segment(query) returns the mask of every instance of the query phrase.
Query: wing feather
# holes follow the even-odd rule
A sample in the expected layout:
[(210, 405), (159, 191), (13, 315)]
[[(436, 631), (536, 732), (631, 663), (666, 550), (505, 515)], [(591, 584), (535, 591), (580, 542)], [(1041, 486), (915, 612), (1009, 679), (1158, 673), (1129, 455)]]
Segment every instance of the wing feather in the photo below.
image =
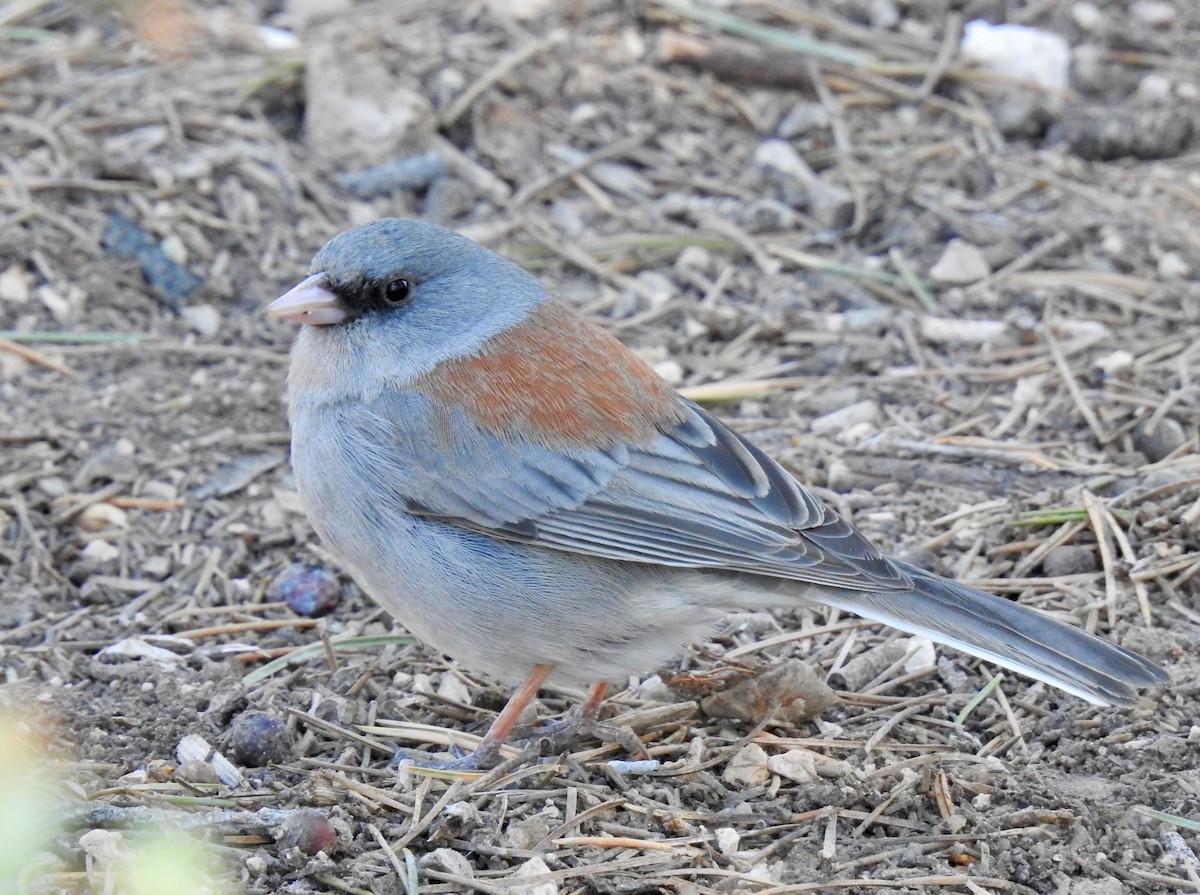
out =
[(401, 498), (410, 512), (441, 518), (458, 525), (551, 548), (627, 561), (747, 572), (857, 590), (887, 591), (911, 589), (909, 576), (870, 545), (850, 524), (807, 490), (765, 453), (697, 406), (681, 399), (682, 417), (645, 446), (624, 445), (605, 449), (562, 449), (493, 434), (457, 410), (435, 405), (424, 395), (393, 390), (358, 414), (354, 425), (390, 459), (392, 473), (382, 483)]

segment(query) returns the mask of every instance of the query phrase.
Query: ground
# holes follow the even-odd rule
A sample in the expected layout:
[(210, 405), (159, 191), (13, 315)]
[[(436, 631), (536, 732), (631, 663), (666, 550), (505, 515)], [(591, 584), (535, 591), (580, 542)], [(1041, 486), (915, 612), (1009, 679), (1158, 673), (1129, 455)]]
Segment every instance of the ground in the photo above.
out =
[[(846, 0), (839, 2), (398, 2), (31, 2), (0, 6), (0, 644), (8, 725), (54, 761), (59, 778), (28, 796), (46, 799), (58, 825), (0, 892), (138, 891), (118, 870), (156, 830), (182, 828), (214, 854), (211, 885), (244, 892), (1035, 892), (1195, 892), (1200, 788), (1200, 468), (1197, 428), (1200, 303), (1200, 167), (1195, 147), (1200, 9), (1184, 1), (1057, 3)], [(459, 230), (523, 264), (811, 484), (883, 548), (1096, 630), (1163, 665), (1170, 681), (1131, 708), (1099, 708), (1010, 674), (990, 689), (994, 668), (824, 610), (734, 616), (693, 652), (616, 690), (603, 718), (636, 731), (658, 769), (622, 748), (584, 737), (565, 756), (526, 754), (488, 775), (455, 779), (398, 771), (396, 749), (445, 750), (426, 723), (467, 744), (505, 699), (503, 688), (422, 648), (346, 579), (310, 531), (289, 476), (284, 391), (291, 326), (263, 318), (260, 307), (300, 278), (319, 244), (351, 224), (383, 216), (423, 216)], [(1073, 50), (1069, 90), (969, 66), (956, 51), (965, 21), (1018, 23), (1060, 36)], [(788, 669), (830, 679), (838, 701), (822, 711), (722, 720), (706, 696), (725, 683)], [(309, 586), (337, 606), (319, 619), (297, 613)], [(540, 714), (565, 712), (573, 697), (544, 692)], [(277, 579), (292, 563), (308, 564), (298, 585)], [(214, 785), (211, 748), (233, 762)], [(5, 801), (25, 820), (13, 777)]]

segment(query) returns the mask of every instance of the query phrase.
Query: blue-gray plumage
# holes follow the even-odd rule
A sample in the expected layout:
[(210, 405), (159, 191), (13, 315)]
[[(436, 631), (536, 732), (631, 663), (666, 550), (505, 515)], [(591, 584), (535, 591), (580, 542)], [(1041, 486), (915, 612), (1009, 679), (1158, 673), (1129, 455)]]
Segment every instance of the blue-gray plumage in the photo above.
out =
[(653, 669), (674, 656), (730, 610), (824, 603), (951, 645), (1100, 704), (1133, 702), (1137, 689), (1165, 680), (1157, 666), (1116, 645), (1007, 601), (887, 558), (758, 448), (671, 389), (620, 343), (553, 297), (520, 268), (462, 237), (422, 223), (389, 218), (335, 236), (315, 257), (309, 277), (270, 306), (270, 313), (302, 323), (288, 380), (294, 468), (301, 497), (315, 528), (366, 590), (420, 638), (471, 667), (532, 690), (543, 680), (576, 687)]

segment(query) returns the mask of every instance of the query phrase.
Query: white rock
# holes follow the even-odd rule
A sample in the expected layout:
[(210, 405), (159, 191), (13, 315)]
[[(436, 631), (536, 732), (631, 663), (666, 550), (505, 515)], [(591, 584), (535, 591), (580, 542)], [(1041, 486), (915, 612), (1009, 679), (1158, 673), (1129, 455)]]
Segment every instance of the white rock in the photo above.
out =
[(437, 694), (442, 697), (461, 704), (471, 704), (471, 697), (469, 689), (457, 675), (448, 672), (442, 674), (437, 686)]
[(783, 140), (773, 139), (762, 143), (754, 150), (751, 161), (753, 166), (773, 170), (781, 174), (792, 177), (806, 184), (812, 182), (817, 176), (813, 170), (803, 159), (790, 143)]
[(101, 564), (115, 560), (120, 556), (120, 549), (104, 540), (98, 539), (88, 542), (81, 552), (81, 558), (92, 563)]
[(0, 273), (0, 301), (8, 302), (16, 304), (24, 304), (29, 301), (31, 293), (30, 277), (28, 271), (20, 264), (15, 264)]
[(522, 21), (529, 21), (539, 16), (553, 6), (555, 0), (485, 0), (484, 4), (493, 14), (510, 17)]
[(1111, 375), (1132, 365), (1136, 359), (1129, 350), (1119, 349), (1097, 359), (1093, 363), (1094, 367), (1107, 375)]
[(728, 762), (722, 776), (722, 781), (736, 786), (747, 787), (765, 784), (770, 776), (767, 753), (759, 745), (751, 743), (739, 750)]
[(1007, 325), (1002, 321), (988, 320), (962, 320), (949, 318), (925, 317), (921, 319), (920, 328), (922, 337), (928, 341), (936, 343), (975, 343), (980, 344), (993, 341), (1003, 335), (1007, 329)]
[(196, 332), (207, 337), (215, 335), (220, 330), (220, 315), (217, 309), (211, 304), (198, 304), (185, 307), (181, 313), (183, 317)]
[(878, 419), (880, 411), (879, 406), (874, 400), (866, 399), (825, 414), (812, 420), (810, 424), (811, 431), (815, 434), (834, 434), (842, 432), (863, 423), (872, 424)]
[(1138, 83), (1137, 93), (1139, 97), (1150, 102), (1159, 103), (1170, 98), (1172, 94), (1172, 82), (1161, 74), (1154, 73), (1145, 75)]
[(952, 239), (947, 245), (941, 257), (930, 270), (930, 278), (937, 282), (952, 285), (963, 285), (976, 282), (991, 274), (990, 267), (982, 251), (975, 246), (960, 239)]
[(474, 871), (470, 863), (462, 853), (453, 849), (443, 847), (426, 854), (419, 859), (419, 865), (423, 868), (431, 868), (439, 870), (467, 879), (473, 879)]
[(556, 882), (552, 879), (539, 882), (522, 883), (521, 880), (534, 879), (549, 874), (550, 870), (542, 858), (536, 856), (523, 863), (510, 878), (508, 884), (503, 888), (511, 895), (557, 895), (558, 889)]
[(909, 673), (935, 666), (937, 659), (936, 651), (933, 642), (927, 638), (915, 636), (908, 639), (909, 654), (903, 666), (905, 672)]
[(964, 61), (975, 64), (988, 71), (1018, 81), (1028, 81), (1050, 90), (1065, 90), (1069, 86), (1070, 48), (1064, 39), (1056, 34), (1027, 26), (1006, 24), (994, 25), (982, 20), (974, 20), (966, 24), (960, 47), (960, 54)]
[(771, 756), (768, 761), (769, 770), (781, 776), (799, 783), (811, 783), (818, 779), (816, 768), (816, 760), (813, 754), (806, 750), (797, 749)]
[(99, 531), (116, 528), (126, 528), (128, 524), (128, 516), (125, 511), (108, 503), (100, 502), (89, 506), (81, 512), (77, 520), (77, 526), (86, 531)]
[(714, 831), (714, 836), (718, 850), (721, 854), (726, 856), (734, 854), (738, 849), (740, 842), (740, 835), (735, 829), (726, 827), (727, 828), (719, 828)]
[(1168, 29), (1174, 26), (1178, 19), (1178, 13), (1174, 4), (1165, 0), (1136, 0), (1129, 7), (1130, 16), (1148, 26), (1160, 29)]
[(1072, 5), (1071, 14), (1075, 22), (1082, 30), (1092, 32), (1099, 31), (1105, 21), (1105, 16), (1099, 7), (1087, 0), (1083, 0)]
[(1158, 272), (1160, 277), (1167, 280), (1182, 280), (1190, 278), (1191, 268), (1187, 261), (1178, 253), (1171, 251), (1163, 254), (1158, 263)]
[(652, 365), (655, 372), (672, 386), (678, 386), (683, 382), (684, 372), (682, 367), (677, 361), (671, 360), (666, 360)]

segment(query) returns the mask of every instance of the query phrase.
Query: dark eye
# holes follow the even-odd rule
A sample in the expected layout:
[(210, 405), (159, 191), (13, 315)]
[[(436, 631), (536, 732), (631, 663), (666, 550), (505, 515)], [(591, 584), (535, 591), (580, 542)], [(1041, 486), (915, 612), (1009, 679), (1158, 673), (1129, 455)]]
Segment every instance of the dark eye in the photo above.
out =
[(386, 302), (392, 305), (398, 305), (406, 301), (410, 293), (410, 283), (405, 279), (401, 278), (390, 281), (385, 285), (383, 292), (383, 296)]

